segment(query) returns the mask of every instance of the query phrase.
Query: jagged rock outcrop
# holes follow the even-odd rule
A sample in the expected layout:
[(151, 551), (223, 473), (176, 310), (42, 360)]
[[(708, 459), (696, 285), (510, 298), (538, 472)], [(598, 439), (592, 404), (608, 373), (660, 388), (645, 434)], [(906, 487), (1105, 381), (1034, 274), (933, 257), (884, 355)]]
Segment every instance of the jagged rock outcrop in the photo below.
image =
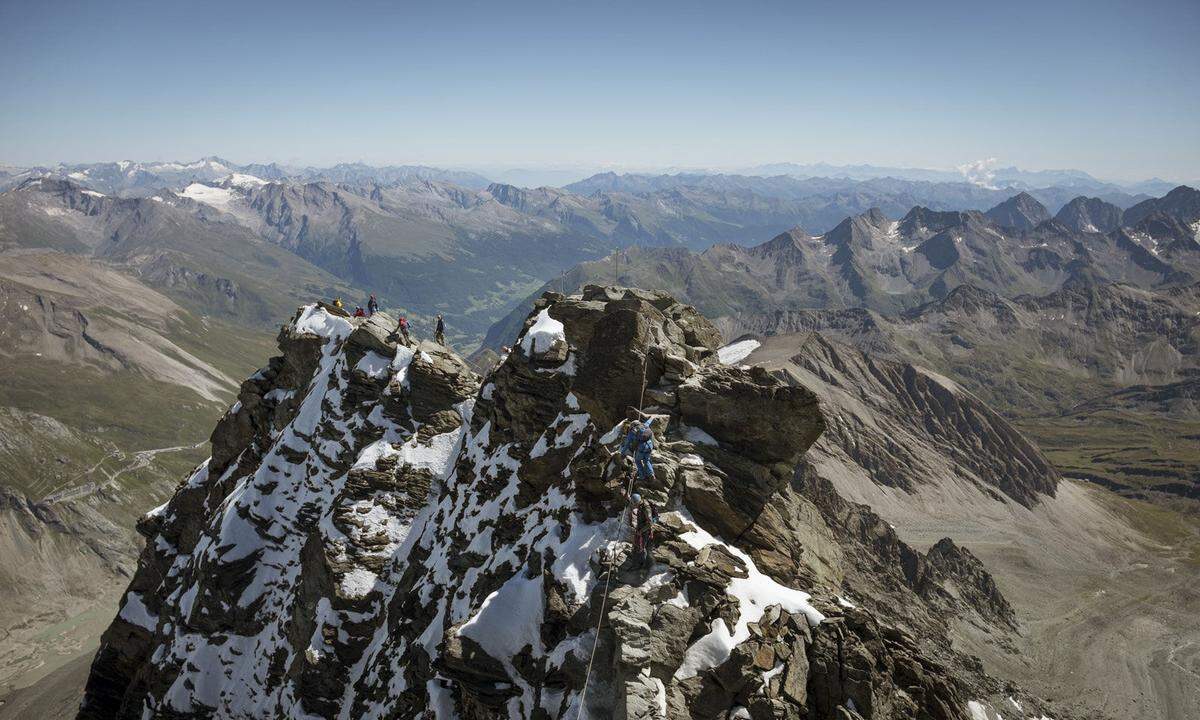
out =
[(1017, 621), (1013, 609), (997, 588), (994, 579), (968, 549), (958, 546), (949, 538), (943, 538), (926, 553), (921, 553), (901, 540), (894, 528), (865, 505), (847, 501), (836, 492), (832, 483), (821, 476), (815, 468), (804, 462), (797, 472), (796, 487), (798, 493), (817, 507), (840, 551), (843, 588), (857, 597), (898, 597), (912, 591), (923, 599), (925, 603), (911, 603), (896, 612), (915, 627), (937, 627), (952, 618), (967, 620), (983, 626), (1016, 627)]
[(1121, 225), (1123, 211), (1117, 206), (1098, 198), (1092, 198), (1080, 196), (1067, 203), (1055, 216), (1055, 220), (1077, 232), (1096, 233), (1107, 233), (1113, 231)]
[[(984, 602), (1006, 608), (985, 570), (967, 552), (941, 545), (927, 557), (894, 539), (882, 546), (863, 530), (880, 525), (830, 493), (808, 494), (796, 467), (827, 426), (816, 397), (802, 385), (718, 362), (719, 332), (697, 312), (663, 294), (591, 285), (574, 297), (549, 294), (537, 302), (512, 350), (482, 382), (453, 352), (431, 343), (403, 347), (374, 329), (388, 323), (341, 318), (317, 306), (304, 307), (278, 337), (282, 354), (249, 380), (213, 435), (213, 456), (140, 524), (148, 543), (118, 615), (96, 656), (80, 717), (577, 718), (967, 718), (967, 701), (1000, 688), (937, 636), (949, 613)], [(661, 510), (651, 565), (639, 568), (630, 558), (624, 464), (616, 451), (628, 407), (641, 407), (653, 419), (655, 475), (636, 487)], [(872, 554), (898, 581), (854, 584), (860, 607), (838, 596)]]

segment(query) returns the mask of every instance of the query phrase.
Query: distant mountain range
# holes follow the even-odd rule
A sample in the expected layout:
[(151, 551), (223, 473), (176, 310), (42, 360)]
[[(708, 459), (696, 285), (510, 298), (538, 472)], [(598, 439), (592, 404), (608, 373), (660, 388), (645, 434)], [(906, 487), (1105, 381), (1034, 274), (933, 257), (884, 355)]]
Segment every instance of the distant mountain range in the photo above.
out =
[(191, 162), (137, 162), (127, 161), (85, 164), (62, 164), (52, 167), (0, 168), (0, 190), (8, 189), (30, 179), (44, 177), (69, 180), (95, 191), (126, 196), (148, 196), (161, 189), (179, 189), (193, 182), (217, 182), (235, 174), (247, 175), (269, 181), (371, 183), (394, 183), (412, 180), (431, 180), (449, 182), (475, 189), (486, 187), (491, 181), (476, 173), (413, 165), (375, 167), (359, 163), (344, 163), (325, 168), (284, 166), (275, 163), (242, 165), (214, 156)]
[[(888, 177), (864, 179), (813, 177), (730, 175), (725, 174), (621, 175), (611, 172), (596, 175), (567, 186), (567, 190), (577, 194), (618, 193), (645, 195), (682, 189), (726, 193), (744, 193), (796, 203), (803, 227), (818, 232), (828, 230), (849, 215), (860, 213), (875, 207), (893, 215), (902, 215), (915, 205), (923, 205), (935, 210), (960, 210), (990, 207), (1017, 193), (1020, 189), (987, 187), (959, 179), (955, 181), (934, 181)], [(1055, 212), (1071, 200), (1084, 194), (1095, 195), (1112, 204), (1127, 207), (1148, 199), (1147, 195), (1128, 193), (1114, 186), (1104, 186), (1095, 192), (1072, 186), (1048, 186), (1029, 190), (1027, 194)]]
[[(559, 286), (579, 287), (590, 282), (613, 282), (664, 289), (694, 304), (711, 317), (792, 309), (861, 307), (889, 314), (902, 311), (945, 296), (959, 285), (970, 285), (1010, 297), (1054, 291), (1072, 278), (1090, 277), (1148, 288), (1185, 284), (1200, 278), (1200, 245), (1195, 237), (1200, 226), (1200, 191), (1182, 185), (1160, 199), (1148, 200), (1125, 211), (1097, 199), (1080, 198), (1066, 205), (1053, 220), (1047, 208), (1024, 192), (986, 211), (940, 211), (917, 205), (898, 219), (877, 208), (847, 218), (826, 233), (815, 235), (796, 227), (752, 248), (720, 243), (698, 253), (681, 249), (637, 248), (578, 266), (543, 289)], [(523, 305), (490, 331), (486, 345), (512, 334), (512, 324), (527, 311)], [(1094, 224), (1113, 225), (1115, 216), (1122, 219), (1106, 233)]]
[[(418, 324), (439, 312), (453, 315), (456, 340), (469, 346), (517, 300), (565, 268), (631, 246), (701, 250), (715, 244), (732, 246), (711, 251), (771, 272), (779, 250), (798, 258), (788, 270), (806, 277), (794, 302), (897, 309), (915, 306), (964, 282), (1006, 293), (1045, 291), (1086, 265), (1105, 277), (1139, 283), (1167, 281), (1174, 272), (1192, 272), (1189, 248), (1194, 245), (1195, 191), (1182, 187), (1159, 199), (1120, 195), (1115, 198), (1069, 197), (1062, 187), (1012, 195), (974, 185), (888, 179), (862, 181), (721, 175), (669, 176), (598, 175), (564, 189), (529, 189), (495, 183), (478, 190), (450, 181), (420, 176), (431, 169), (393, 167), (391, 182), (368, 180), (381, 169), (346, 165), (324, 171), (342, 180), (275, 180), (279, 166), (233, 166), (215, 157), (191, 165), (118, 163), (67, 172), (68, 179), (32, 178), (0, 196), (3, 216), (0, 243), (17, 247), (47, 247), (135, 264), (142, 279), (188, 293), (198, 310), (252, 323), (279, 316), (278, 299), (343, 284), (341, 292), (375, 291), (385, 305), (404, 308)], [(140, 197), (115, 196), (94, 187), (115, 187), (127, 181), (139, 188)], [(151, 176), (175, 184), (152, 191)], [(773, 235), (776, 239), (753, 250), (744, 248)]]
[(1156, 178), (1134, 182), (1117, 182), (1100, 180), (1083, 171), (1070, 169), (1031, 171), (1013, 167), (991, 167), (983, 164), (984, 174), (975, 174), (967, 167), (952, 169), (932, 169), (867, 165), (848, 165), (776, 163), (740, 168), (738, 174), (766, 176), (784, 175), (799, 178), (823, 177), (862, 180), (887, 177), (899, 179), (933, 182), (960, 182), (966, 180), (996, 188), (1031, 189), (1050, 187), (1072, 188), (1094, 194), (1118, 191), (1133, 193), (1159, 194), (1167, 192), (1177, 184)]
[[(470, 343), (520, 298), (565, 267), (632, 245), (701, 248), (717, 243), (749, 244), (799, 224), (821, 227), (867, 206), (908, 207), (915, 196), (936, 208), (971, 206), (999, 195), (970, 185), (914, 187), (901, 181), (862, 183), (836, 180), (834, 193), (819, 194), (822, 182), (712, 177), (647, 191), (595, 191), (585, 194), (548, 188), (528, 189), (495, 183), (476, 191), (451, 182), (412, 177), (390, 183), (271, 180), (235, 171), (215, 180), (180, 181), (169, 188), (140, 187), (138, 197), (124, 197), (93, 188), (115, 186), (115, 179), (86, 186), (77, 179), (31, 178), (0, 197), (5, 223), (0, 242), (17, 246), (40, 246), (134, 261), (145, 278), (153, 257), (163, 278), (184, 268), (197, 277), (220, 278), (229, 292), (192, 287), (193, 296), (208, 292), (203, 311), (259, 322), (278, 316), (279, 307), (266, 307), (269, 298), (288, 297), (298, 280), (320, 269), (360, 289), (375, 291), (386, 305), (404, 307), (418, 322), (439, 312), (452, 314), (458, 341)], [(86, 177), (146, 179), (145, 169), (115, 166), (90, 170)], [(174, 173), (210, 176), (232, 169), (214, 159)], [(259, 266), (257, 249), (287, 253), (279, 265)], [(307, 265), (302, 272), (278, 272), (297, 261)], [(279, 293), (254, 288), (286, 283)]]
[(612, 172), (592, 166), (572, 165), (513, 167), (495, 165), (452, 169), (422, 165), (370, 165), (362, 162), (342, 163), (327, 167), (302, 166), (277, 163), (236, 163), (214, 155), (191, 161), (143, 162), (62, 163), (52, 166), (19, 167), (0, 165), (0, 191), (28, 179), (47, 176), (71, 179), (103, 193), (137, 194), (148, 189), (177, 186), (180, 182), (220, 180), (232, 173), (247, 174), (273, 181), (308, 182), (358, 182), (386, 184), (416, 179), (444, 181), (479, 190), (494, 182), (522, 187), (564, 187), (614, 175), (633, 179), (658, 177), (691, 179), (707, 176), (724, 176), (865, 181), (885, 179), (935, 183), (967, 183), (994, 190), (1036, 190), (1057, 187), (1092, 196), (1161, 195), (1178, 184), (1157, 178), (1138, 181), (1106, 181), (1074, 169), (1029, 171), (1014, 167), (997, 167), (985, 161), (948, 169), (935, 169), (868, 165), (774, 163), (729, 169), (683, 168)]

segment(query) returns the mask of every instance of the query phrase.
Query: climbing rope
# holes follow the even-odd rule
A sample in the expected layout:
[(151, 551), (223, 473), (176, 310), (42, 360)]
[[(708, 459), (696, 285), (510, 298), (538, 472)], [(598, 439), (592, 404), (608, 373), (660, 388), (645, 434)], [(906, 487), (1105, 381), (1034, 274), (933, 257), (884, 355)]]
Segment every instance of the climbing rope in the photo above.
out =
[[(581, 718), (585, 707), (586, 697), (599, 640), (600, 630), (605, 616), (604, 612), (613, 572), (613, 567), (616, 557), (615, 551), (609, 556), (602, 599), (585, 678), (585, 682), (581, 690), (580, 699), (576, 719)], [(643, 407), (646, 384), (646, 371), (648, 356), (648, 352), (643, 359), (641, 385), (638, 406), (639, 415)], [(629, 479), (624, 496), (627, 502), (632, 496), (632, 489), (639, 472), (635, 470), (629, 473)], [(627, 511), (627, 507), (621, 514), (616, 537), (621, 538), (623, 534)]]
[[(579, 709), (576, 715), (577, 720), (581, 717), (585, 706), (586, 696), (589, 684), (600, 632), (604, 617), (604, 611), (612, 577), (616, 554), (614, 551), (609, 557), (604, 589), (596, 628), (585, 677), (585, 682), (581, 691)], [(626, 497), (630, 497), (636, 473), (631, 471), (628, 485), (626, 489)], [(619, 539), (622, 535), (625, 522), (626, 512), (622, 511), (617, 533)]]

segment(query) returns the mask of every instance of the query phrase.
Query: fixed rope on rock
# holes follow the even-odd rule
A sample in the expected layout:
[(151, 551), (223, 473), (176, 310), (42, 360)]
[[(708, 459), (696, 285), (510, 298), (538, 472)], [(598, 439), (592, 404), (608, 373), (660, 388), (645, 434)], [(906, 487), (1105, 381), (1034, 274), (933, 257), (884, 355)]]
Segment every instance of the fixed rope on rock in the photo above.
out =
[[(576, 716), (576, 720), (580, 719), (583, 715), (586, 702), (586, 696), (590, 681), (601, 627), (604, 619), (606, 602), (610, 587), (616, 555), (615, 551), (608, 557), (608, 566), (605, 573), (605, 583), (591, 650)], [(618, 540), (623, 536), (626, 515), (630, 509), (628, 504), (633, 495), (634, 483), (639, 473), (635, 470), (630, 472), (624, 495), (626, 507), (622, 510), (616, 536)], [(646, 372), (648, 357), (648, 351), (643, 359), (641, 383), (637, 410), (640, 415), (643, 406), (646, 383)]]

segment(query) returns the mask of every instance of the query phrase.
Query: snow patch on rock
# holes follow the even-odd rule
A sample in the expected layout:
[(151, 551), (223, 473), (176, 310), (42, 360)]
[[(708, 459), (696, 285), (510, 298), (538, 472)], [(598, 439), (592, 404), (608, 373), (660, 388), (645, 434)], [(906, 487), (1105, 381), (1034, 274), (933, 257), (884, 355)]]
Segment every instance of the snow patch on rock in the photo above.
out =
[(527, 357), (540, 352), (545, 352), (557, 341), (565, 342), (564, 325), (550, 316), (547, 308), (541, 310), (534, 323), (529, 329), (521, 340), (520, 345)]
[(681, 539), (698, 550), (713, 544), (720, 545), (744, 563), (748, 574), (746, 578), (732, 578), (725, 591), (738, 601), (739, 615), (732, 632), (723, 619), (714, 619), (710, 624), (710, 632), (699, 639), (688, 648), (674, 678), (681, 680), (694, 677), (703, 671), (716, 667), (727, 660), (735, 647), (750, 637), (749, 624), (759, 621), (768, 606), (777, 604), (787, 612), (804, 614), (810, 625), (814, 627), (824, 620), (824, 616), (809, 604), (810, 594), (784, 586), (759, 571), (751, 557), (735, 546), (723, 542), (692, 522), (693, 529), (680, 534)]
[(739, 363), (761, 346), (761, 342), (754, 339), (747, 339), (741, 341), (735, 342), (718, 349), (717, 354), (720, 362), (727, 365), (733, 365)]

